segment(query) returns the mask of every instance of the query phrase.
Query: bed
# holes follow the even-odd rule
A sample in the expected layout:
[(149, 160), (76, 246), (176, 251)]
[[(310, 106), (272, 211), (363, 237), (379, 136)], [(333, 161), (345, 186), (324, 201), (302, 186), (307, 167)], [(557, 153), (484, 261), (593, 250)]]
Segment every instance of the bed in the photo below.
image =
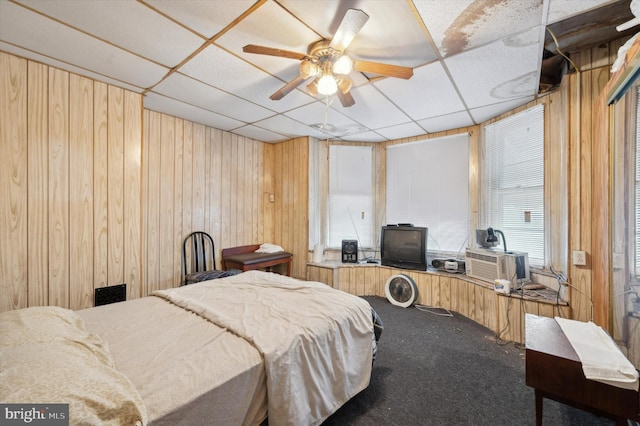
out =
[[(156, 292), (151, 296), (75, 312), (55, 307), (28, 308), (0, 314), (0, 401), (20, 403), (55, 402), (69, 403), (72, 422), (83, 418), (88, 424), (213, 425), (258, 425), (268, 418), (269, 425), (318, 425), (347, 401), (368, 386), (376, 343), (372, 318), (378, 317), (365, 300), (315, 282), (309, 282), (262, 271), (249, 271), (234, 276)], [(71, 349), (89, 353), (89, 361), (80, 361), (84, 356), (68, 355)], [(56, 380), (73, 387), (77, 381), (79, 389), (62, 390)], [(32, 376), (33, 383), (25, 384), (26, 376)]]

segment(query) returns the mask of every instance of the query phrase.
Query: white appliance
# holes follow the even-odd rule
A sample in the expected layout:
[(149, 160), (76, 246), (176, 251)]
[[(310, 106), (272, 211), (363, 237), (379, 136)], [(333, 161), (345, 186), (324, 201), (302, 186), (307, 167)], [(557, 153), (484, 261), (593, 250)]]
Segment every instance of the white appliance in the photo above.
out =
[(510, 252), (498, 251), (480, 248), (467, 248), (466, 252), (465, 267), (467, 276), (479, 279), (493, 283), (498, 279), (505, 279), (512, 282), (512, 288), (517, 288), (517, 284), (530, 281), (528, 254), (520, 252)]

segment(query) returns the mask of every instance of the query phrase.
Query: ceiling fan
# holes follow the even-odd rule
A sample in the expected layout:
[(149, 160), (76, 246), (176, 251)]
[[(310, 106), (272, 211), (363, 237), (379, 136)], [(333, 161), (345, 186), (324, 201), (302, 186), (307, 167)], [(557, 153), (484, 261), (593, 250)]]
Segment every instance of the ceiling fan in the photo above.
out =
[(300, 74), (269, 97), (273, 100), (279, 100), (307, 80), (312, 79), (310, 83), (306, 85), (307, 92), (313, 96), (319, 94), (328, 96), (336, 93), (342, 105), (348, 107), (354, 105), (355, 101), (350, 93), (352, 82), (347, 76), (352, 70), (380, 75), (405, 79), (411, 78), (413, 74), (413, 68), (374, 62), (353, 60), (343, 53), (353, 39), (370, 17), (360, 9), (349, 9), (344, 16), (334, 36), (331, 40), (322, 39), (309, 45), (307, 54), (250, 44), (243, 47), (244, 52), (282, 57), (300, 60)]

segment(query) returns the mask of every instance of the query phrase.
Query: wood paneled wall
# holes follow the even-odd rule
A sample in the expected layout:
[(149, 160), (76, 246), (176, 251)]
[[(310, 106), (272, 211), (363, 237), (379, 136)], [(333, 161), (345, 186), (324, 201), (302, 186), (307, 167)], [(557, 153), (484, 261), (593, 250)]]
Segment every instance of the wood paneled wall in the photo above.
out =
[[(308, 189), (303, 170), (306, 153), (306, 141), (292, 141), (286, 147), (267, 144), (163, 114), (144, 110), (140, 95), (0, 51), (0, 290), (0, 311), (39, 305), (52, 305), (80, 309), (93, 306), (94, 289), (126, 282), (129, 299), (147, 295), (154, 290), (181, 285), (181, 246), (183, 238), (193, 230), (205, 230), (215, 238), (219, 268), (221, 248), (272, 241), (293, 250), (306, 242), (306, 234), (299, 232), (306, 222), (306, 198), (300, 195)], [(274, 187), (273, 165), (275, 156), (287, 158), (291, 163), (280, 163), (278, 187)], [(275, 221), (275, 203), (268, 202), (271, 193), (288, 214)]]
[(12, 55), (0, 52), (0, 206), (2, 217), (0, 224), (0, 311), (38, 305), (54, 305), (76, 309), (93, 306), (93, 288), (127, 282), (129, 297), (138, 297), (140, 293), (140, 159), (142, 135), (142, 101), (139, 95)]
[[(572, 318), (584, 321), (592, 320), (611, 332), (609, 273), (610, 269), (609, 249), (610, 227), (608, 212), (609, 206), (608, 196), (610, 180), (608, 167), (601, 167), (609, 162), (608, 129), (603, 130), (601, 121), (609, 118), (601, 116), (602, 108), (598, 103), (598, 99), (610, 78), (610, 68), (617, 56), (618, 49), (627, 39), (620, 39), (573, 55), (573, 60), (581, 71), (566, 77), (569, 88), (569, 145), (570, 149), (569, 254), (574, 250), (584, 250), (587, 254), (587, 266), (570, 266), (569, 275), (573, 286), (571, 294)], [(604, 139), (600, 136), (604, 130)]]
[[(415, 303), (432, 308), (444, 308), (471, 319), (495, 332), (496, 336), (504, 340), (522, 343), (525, 335), (524, 324), (525, 312), (548, 317), (560, 316), (567, 317), (570, 309), (565, 305), (555, 305), (551, 300), (537, 300), (503, 295), (496, 293), (491, 285), (451, 274), (403, 270), (402, 273), (411, 277), (415, 282), (418, 289), (418, 297)], [(331, 286), (355, 295), (385, 297), (384, 285), (390, 277), (399, 273), (398, 269), (382, 266), (358, 265), (340, 265), (332, 267), (316, 265), (309, 265), (308, 279), (324, 282)]]
[[(294, 253), (292, 276), (305, 277), (308, 252), (309, 186), (309, 139), (301, 138), (277, 144), (266, 144), (144, 109), (139, 95), (5, 53), (0, 53), (0, 208), (3, 219), (0, 223), (0, 310), (44, 304), (67, 306), (75, 309), (92, 306), (93, 288), (127, 282), (130, 298), (148, 294), (151, 290), (178, 285), (181, 279), (180, 250), (181, 240), (189, 231), (202, 228), (213, 235), (219, 248), (272, 241)], [(566, 256), (573, 250), (584, 250), (589, 254), (587, 267), (569, 266), (572, 318), (583, 320), (592, 319), (593, 301), (605, 300), (608, 288), (593, 284), (592, 267), (603, 251), (594, 246), (591, 219), (595, 200), (592, 193), (596, 170), (592, 169), (594, 142), (594, 103), (609, 78), (609, 69), (623, 40), (606, 44), (572, 56), (582, 72), (568, 75), (559, 93), (551, 96), (549, 138), (552, 143), (568, 136), (569, 192), (568, 196), (569, 230)], [(478, 128), (454, 130), (470, 132), (472, 141), (471, 206), (478, 205), (477, 182)], [(478, 210), (474, 208), (470, 216), (476, 222)], [(609, 308), (605, 304), (598, 307), (600, 313)]]
[[(268, 146), (269, 156), (269, 161), (273, 161), (272, 172), (270, 176), (264, 178), (272, 183), (267, 191), (265, 205), (273, 209), (273, 228), (272, 241), (265, 240), (259, 242), (271, 242), (279, 245), (293, 253), (291, 276), (305, 279), (309, 245), (309, 138), (303, 137)], [(270, 202), (269, 197), (273, 193), (274, 201)]]
[(221, 248), (274, 241), (272, 226), (268, 225), (272, 216), (268, 195), (270, 180), (265, 163), (267, 144), (163, 114), (144, 110), (144, 141), (142, 155), (142, 227), (143, 237), (142, 262), (145, 273), (143, 277), (143, 295), (155, 290), (179, 286), (182, 280), (181, 250), (184, 237), (196, 230), (204, 230), (213, 236), (216, 247), (217, 268), (221, 267)]

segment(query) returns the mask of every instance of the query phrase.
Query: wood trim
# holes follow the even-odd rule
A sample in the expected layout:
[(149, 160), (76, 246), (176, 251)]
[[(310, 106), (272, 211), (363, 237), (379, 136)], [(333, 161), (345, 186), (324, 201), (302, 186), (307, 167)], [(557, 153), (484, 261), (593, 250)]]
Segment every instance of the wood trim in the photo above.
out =
[(548, 300), (538, 300), (516, 296), (503, 295), (495, 292), (491, 284), (445, 273), (403, 270), (377, 265), (344, 265), (342, 264), (308, 264), (308, 279), (319, 281), (336, 288), (358, 296), (372, 296), (385, 297), (384, 284), (390, 276), (400, 273), (407, 274), (415, 281), (418, 289), (418, 304), (430, 307), (447, 309), (464, 316), (492, 330), (500, 339), (523, 343), (525, 334), (524, 325), (524, 317), (527, 312), (549, 317), (559, 316), (569, 318), (569, 306)]

